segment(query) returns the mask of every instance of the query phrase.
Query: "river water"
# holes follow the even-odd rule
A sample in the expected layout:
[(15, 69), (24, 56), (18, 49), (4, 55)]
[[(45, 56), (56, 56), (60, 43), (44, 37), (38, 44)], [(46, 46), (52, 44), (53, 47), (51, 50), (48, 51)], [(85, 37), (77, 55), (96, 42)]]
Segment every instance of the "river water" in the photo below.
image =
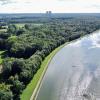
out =
[(51, 61), (46, 72), (44, 77), (36, 100), (100, 100), (100, 31), (97, 31), (92, 34), (84, 37), (75, 41), (71, 42), (70, 44), (66, 44), (66, 46), (61, 49), (54, 57)]

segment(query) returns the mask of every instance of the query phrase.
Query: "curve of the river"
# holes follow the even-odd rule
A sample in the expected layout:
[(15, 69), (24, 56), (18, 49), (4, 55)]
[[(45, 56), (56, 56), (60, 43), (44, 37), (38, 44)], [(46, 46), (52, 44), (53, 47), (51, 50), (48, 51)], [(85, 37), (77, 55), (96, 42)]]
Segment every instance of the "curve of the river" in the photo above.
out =
[(53, 58), (50, 63), (43, 79), (41, 85), (38, 95), (36, 100), (100, 100), (100, 31), (97, 31), (92, 34), (84, 37), (69, 44), (68, 44), (59, 51)]

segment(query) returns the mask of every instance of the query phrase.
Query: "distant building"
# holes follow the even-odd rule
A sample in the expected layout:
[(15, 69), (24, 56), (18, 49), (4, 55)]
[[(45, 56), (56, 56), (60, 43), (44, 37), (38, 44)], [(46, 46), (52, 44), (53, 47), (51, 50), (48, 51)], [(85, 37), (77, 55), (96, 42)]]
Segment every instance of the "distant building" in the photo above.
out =
[(51, 14), (53, 12), (51, 11), (46, 11), (46, 14)]
[(47, 17), (51, 17), (52, 11), (46, 11), (46, 15)]

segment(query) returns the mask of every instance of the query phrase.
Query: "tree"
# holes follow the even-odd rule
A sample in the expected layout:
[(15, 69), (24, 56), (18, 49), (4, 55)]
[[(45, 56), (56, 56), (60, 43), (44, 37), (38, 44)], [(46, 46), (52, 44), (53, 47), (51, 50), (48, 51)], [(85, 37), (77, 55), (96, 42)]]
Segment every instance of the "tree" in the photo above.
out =
[(0, 100), (13, 100), (13, 95), (11, 91), (8, 91), (0, 90)]
[(25, 87), (22, 82), (21, 82), (17, 79), (15, 78), (12, 84), (11, 89), (14, 95), (14, 100), (19, 100), (20, 96), (19, 98), (19, 94), (21, 94), (23, 89), (25, 88)]
[(24, 25), (25, 29), (29, 30), (30, 29), (30, 25), (26, 24)]
[(16, 25), (12, 24), (8, 26), (8, 33), (15, 34), (16, 34), (17, 29)]
[(28, 70), (24, 70), (20, 73), (19, 77), (20, 81), (22, 81), (25, 85), (29, 83), (29, 82), (32, 78), (33, 76), (31, 70), (30, 71)]
[(24, 29), (20, 29), (16, 31), (16, 34), (17, 36), (22, 34), (26, 31)]
[(11, 74), (13, 75), (17, 74), (21, 74), (20, 73), (25, 67), (25, 63), (23, 59), (15, 59), (12, 64)]
[(3, 62), (2, 75), (4, 79), (6, 79), (11, 75), (12, 65), (12, 63), (13, 59), (7, 58), (6, 59), (5, 58)]
[(5, 83), (1, 83), (3, 84), (0, 84), (0, 100), (13, 100), (13, 95), (10, 89), (10, 86), (9, 85), (5, 85)]

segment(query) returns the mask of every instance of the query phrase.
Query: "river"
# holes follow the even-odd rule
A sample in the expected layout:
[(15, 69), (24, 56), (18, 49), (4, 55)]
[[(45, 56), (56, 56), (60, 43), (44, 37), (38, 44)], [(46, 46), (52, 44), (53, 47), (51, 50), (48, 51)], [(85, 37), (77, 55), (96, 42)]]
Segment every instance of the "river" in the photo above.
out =
[(40, 89), (36, 100), (100, 100), (100, 30), (98, 31), (97, 31), (92, 34), (86, 36), (82, 38), (72, 42), (70, 44), (66, 44), (66, 46), (61, 49), (53, 58), (50, 63), (42, 81)]

